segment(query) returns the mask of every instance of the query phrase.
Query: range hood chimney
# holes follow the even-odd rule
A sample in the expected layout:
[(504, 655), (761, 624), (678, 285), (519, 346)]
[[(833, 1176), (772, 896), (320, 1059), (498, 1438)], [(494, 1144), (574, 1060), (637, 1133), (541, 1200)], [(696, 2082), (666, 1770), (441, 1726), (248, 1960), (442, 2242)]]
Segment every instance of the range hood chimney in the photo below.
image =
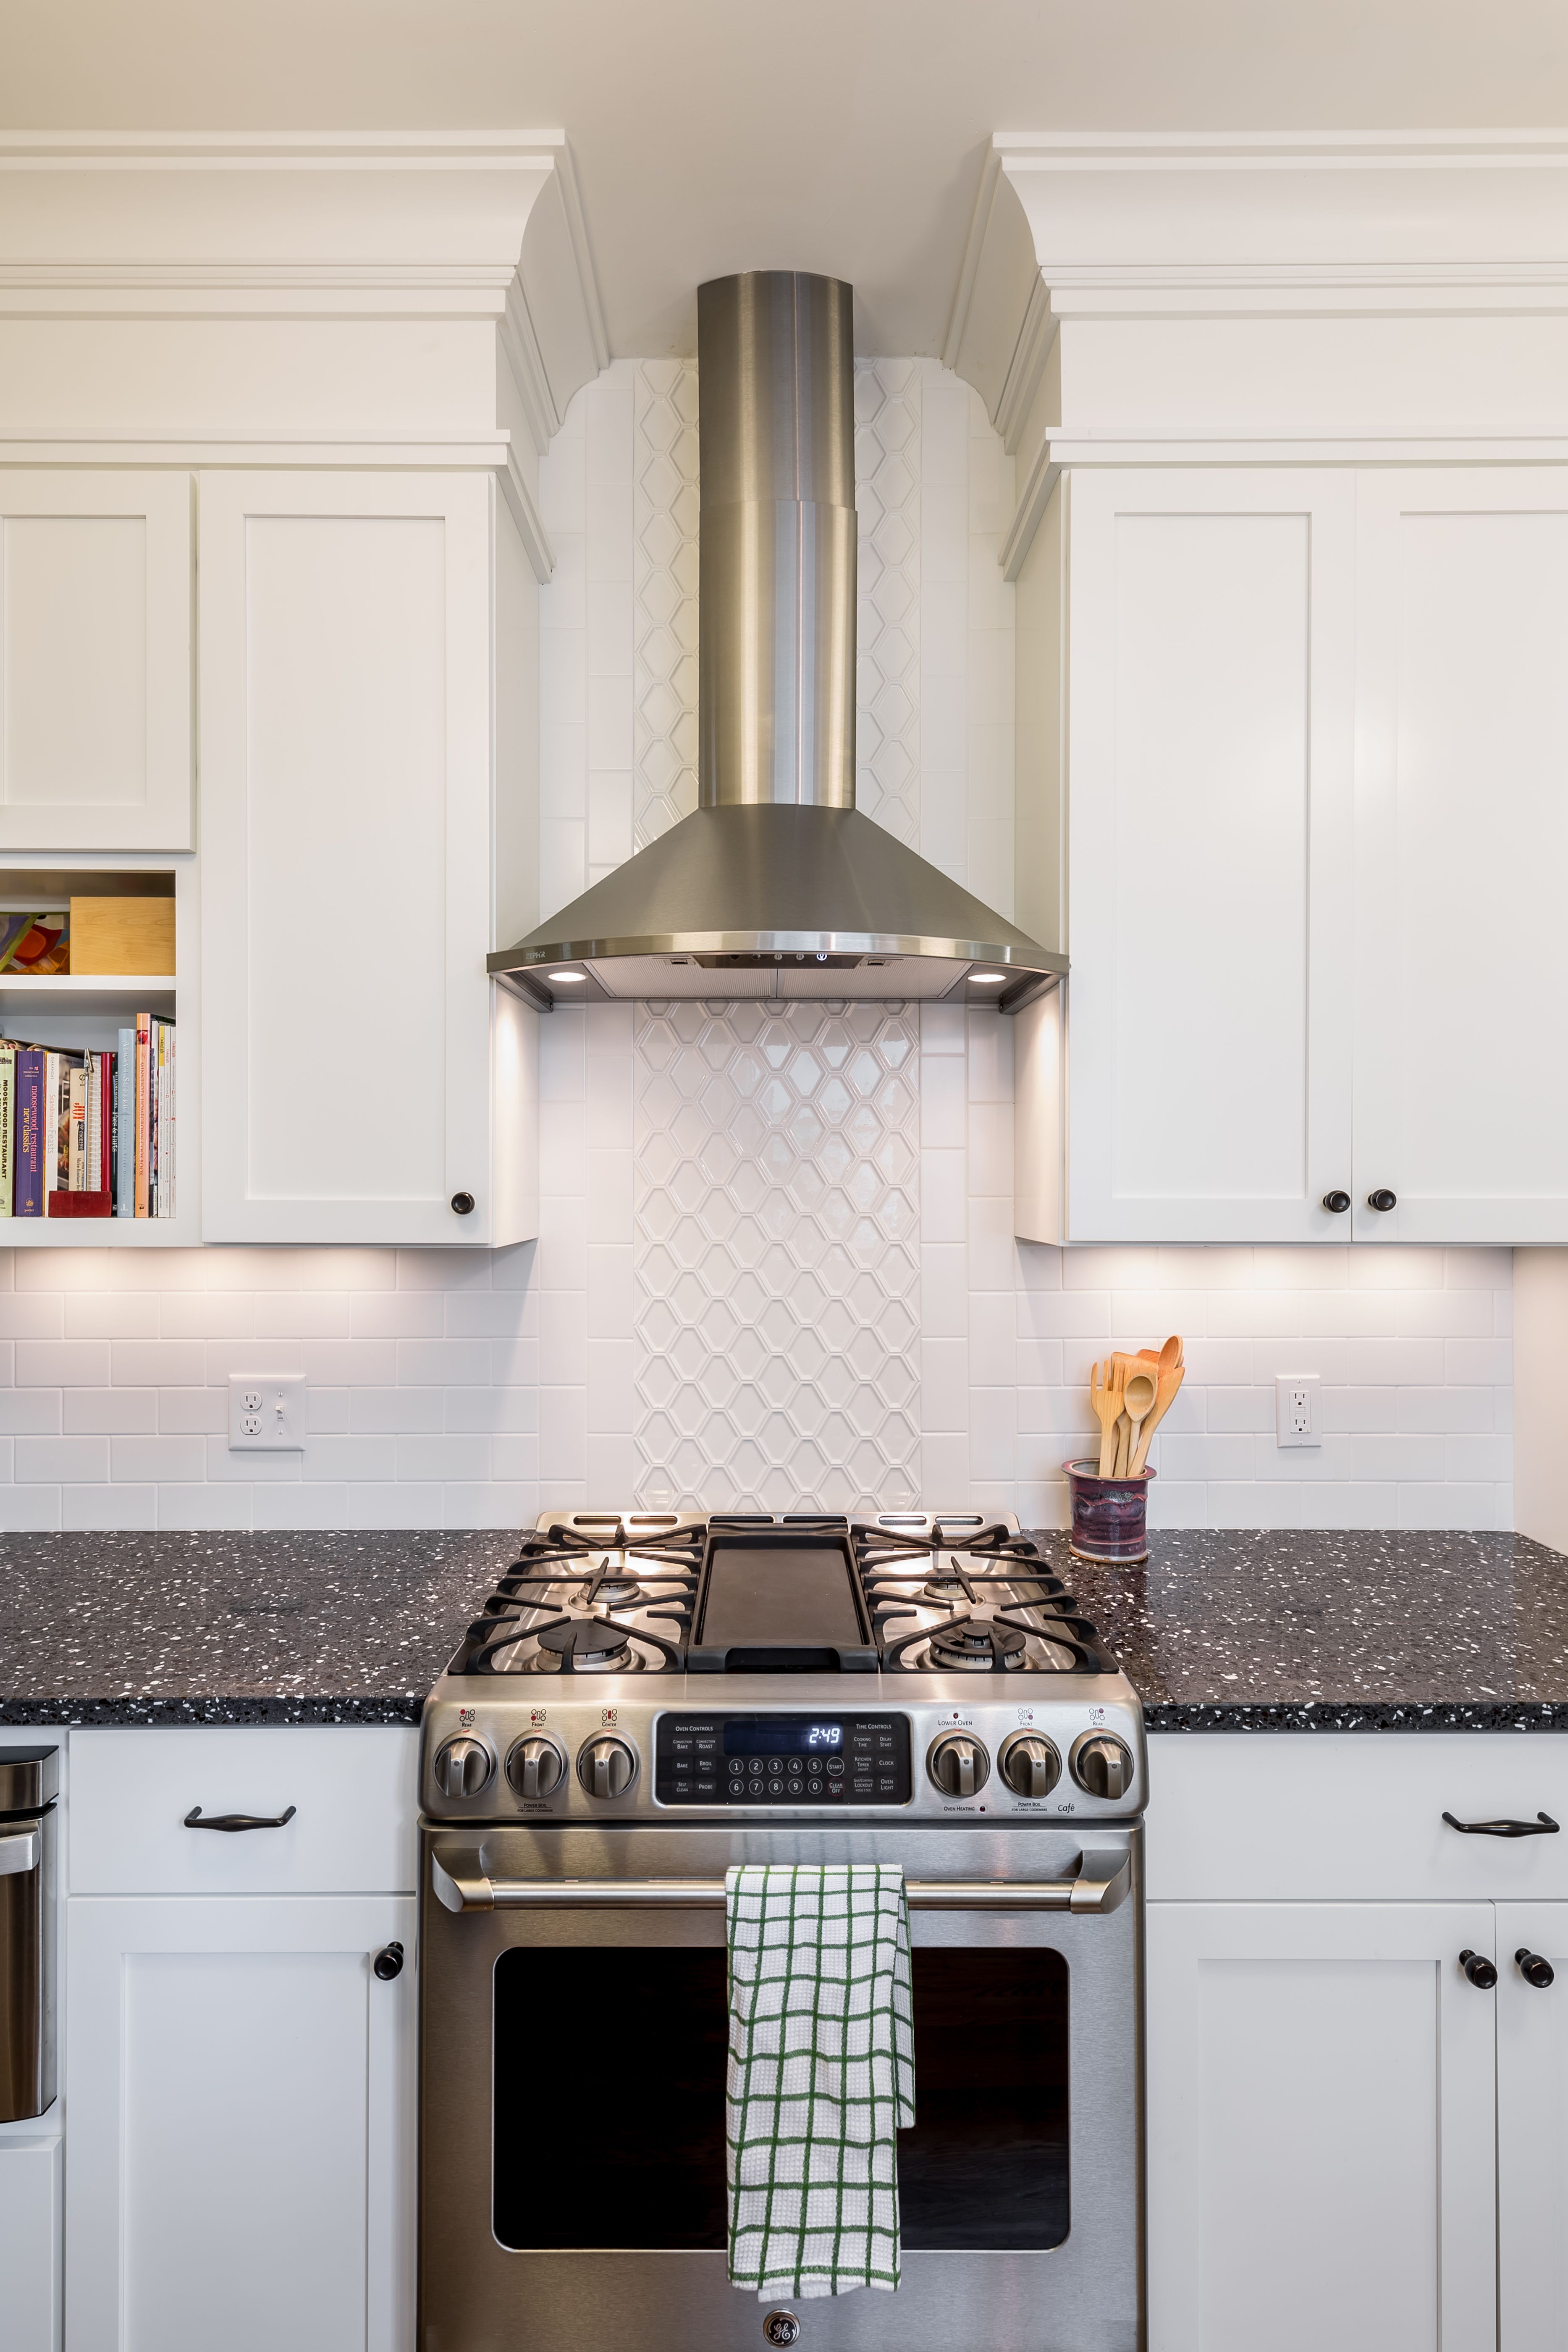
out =
[(1019, 1009), (1067, 970), (1066, 959), (1040, 946), (855, 809), (856, 562), (852, 288), (830, 278), (786, 272), (753, 272), (707, 282), (698, 291), (701, 496), (697, 809), (509, 950), (490, 956), (490, 971), (538, 1004), (635, 998), (956, 1000)]

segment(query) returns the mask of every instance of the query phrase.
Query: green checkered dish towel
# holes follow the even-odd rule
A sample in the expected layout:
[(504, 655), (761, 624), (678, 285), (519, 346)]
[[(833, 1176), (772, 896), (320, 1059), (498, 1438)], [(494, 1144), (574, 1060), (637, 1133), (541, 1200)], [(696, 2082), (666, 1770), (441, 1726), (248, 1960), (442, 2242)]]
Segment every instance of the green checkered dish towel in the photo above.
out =
[(840, 1866), (733, 1866), (726, 1879), (729, 1969), (729, 2035), (727, 2100), (730, 2280), (761, 2296), (824, 2297), (864, 2286), (895, 2290), (901, 2277), (896, 2132), (915, 2122), (910, 1945), (902, 1868), (859, 1864)]

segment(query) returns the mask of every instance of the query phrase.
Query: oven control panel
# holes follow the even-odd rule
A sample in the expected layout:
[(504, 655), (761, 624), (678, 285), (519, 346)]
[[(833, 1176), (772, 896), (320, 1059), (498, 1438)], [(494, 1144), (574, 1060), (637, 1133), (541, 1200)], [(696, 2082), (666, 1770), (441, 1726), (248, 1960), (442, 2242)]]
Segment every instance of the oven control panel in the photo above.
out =
[(902, 1713), (815, 1712), (806, 1713), (662, 1715), (655, 1734), (654, 1793), (659, 1803), (674, 1805), (822, 1809), (908, 1804), (912, 1794), (910, 1721)]

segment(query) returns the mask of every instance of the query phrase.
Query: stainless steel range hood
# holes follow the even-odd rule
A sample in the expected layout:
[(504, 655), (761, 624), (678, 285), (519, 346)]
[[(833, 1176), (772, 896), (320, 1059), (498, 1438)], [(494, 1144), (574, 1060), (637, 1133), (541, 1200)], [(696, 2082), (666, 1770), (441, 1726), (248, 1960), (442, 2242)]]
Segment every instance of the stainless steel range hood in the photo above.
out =
[(510, 949), (489, 957), (489, 971), (538, 1003), (633, 998), (956, 999), (1017, 1010), (1067, 971), (1066, 958), (1044, 949), (855, 809), (856, 537), (851, 287), (816, 275), (760, 271), (708, 282), (698, 292), (701, 457), (698, 809)]

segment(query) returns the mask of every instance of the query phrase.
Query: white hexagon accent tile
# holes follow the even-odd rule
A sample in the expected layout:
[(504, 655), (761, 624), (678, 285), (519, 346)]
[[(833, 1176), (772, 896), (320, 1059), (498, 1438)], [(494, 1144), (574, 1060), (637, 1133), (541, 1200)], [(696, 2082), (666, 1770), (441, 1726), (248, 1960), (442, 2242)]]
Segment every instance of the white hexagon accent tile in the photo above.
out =
[(883, 1508), (919, 1500), (919, 1020), (910, 1007), (737, 1004), (642, 1004), (636, 1012), (635, 1209), (636, 1423), (640, 1507), (767, 1510)]
[(697, 375), (694, 362), (640, 361), (634, 388), (633, 507), (634, 646), (633, 681), (633, 843), (637, 850), (646, 846), (695, 806), (698, 574), (698, 477)]
[(919, 826), (921, 444), (922, 367), (917, 360), (883, 359), (856, 362), (854, 391), (856, 492), (858, 531), (856, 797), (859, 808), (911, 846), (917, 845)]

